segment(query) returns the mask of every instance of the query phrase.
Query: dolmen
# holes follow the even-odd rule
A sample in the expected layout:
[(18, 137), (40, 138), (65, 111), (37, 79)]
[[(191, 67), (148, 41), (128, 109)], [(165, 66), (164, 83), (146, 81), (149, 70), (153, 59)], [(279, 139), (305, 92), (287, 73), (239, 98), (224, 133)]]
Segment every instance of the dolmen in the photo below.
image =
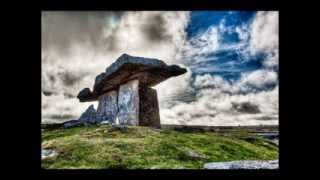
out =
[(127, 54), (123, 54), (103, 72), (96, 76), (92, 92), (89, 88), (85, 88), (80, 91), (77, 96), (80, 102), (87, 102), (98, 101), (98, 107), (96, 111), (92, 104), (81, 116), (78, 121), (72, 121), (71, 125), (66, 122), (64, 127), (71, 127), (73, 124), (78, 125), (82, 123), (87, 124), (94, 124), (98, 123), (103, 124), (113, 124), (139, 126), (143, 126), (160, 127), (160, 120), (158, 100), (156, 90), (152, 88), (154, 86), (169, 78), (181, 75), (187, 72), (187, 70), (176, 65), (168, 65), (162, 61), (157, 59), (131, 56)]

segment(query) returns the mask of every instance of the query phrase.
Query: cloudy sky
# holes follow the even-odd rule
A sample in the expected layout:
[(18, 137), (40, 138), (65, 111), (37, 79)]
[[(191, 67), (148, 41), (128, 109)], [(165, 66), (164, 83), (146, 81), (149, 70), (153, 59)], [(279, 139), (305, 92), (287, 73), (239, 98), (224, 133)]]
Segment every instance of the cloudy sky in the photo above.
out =
[(178, 64), (188, 69), (188, 73), (168, 80), (154, 87), (158, 92), (160, 108), (161, 124), (225, 125), (245, 125), (278, 124), (278, 61), (279, 44), (278, 37), (279, 24), (278, 19), (279, 13), (274, 11), (263, 12), (235, 11), (194, 11), (158, 12), (154, 11), (124, 12), (55, 12), (42, 12), (42, 122), (54, 122), (75, 119), (92, 103), (97, 108), (97, 102), (81, 103), (76, 98), (77, 93), (84, 87), (93, 87), (95, 76), (102, 72), (123, 53), (138, 56), (161, 59), (168, 64)]

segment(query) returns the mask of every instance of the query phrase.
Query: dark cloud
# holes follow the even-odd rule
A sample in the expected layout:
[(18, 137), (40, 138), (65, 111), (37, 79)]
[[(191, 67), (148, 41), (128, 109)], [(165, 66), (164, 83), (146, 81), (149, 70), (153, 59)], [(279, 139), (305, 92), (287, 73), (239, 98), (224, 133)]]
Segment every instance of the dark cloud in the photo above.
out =
[(245, 102), (239, 103), (232, 102), (232, 105), (233, 109), (239, 112), (244, 113), (254, 114), (261, 113), (261, 112), (258, 105), (253, 104), (249, 102)]
[(81, 81), (85, 74), (83, 73), (78, 73), (67, 71), (63, 71), (58, 74), (60, 77), (62, 81), (65, 86), (72, 86), (76, 84), (77, 82)]
[(50, 96), (54, 94), (54, 92), (48, 91), (43, 91), (42, 93), (46, 96)]
[(125, 12), (50, 12), (46, 12), (42, 12), (42, 46), (43, 50), (53, 49), (60, 55), (68, 55), (70, 52), (70, 48), (73, 43), (89, 43), (93, 48), (98, 49), (103, 48), (106, 40), (104, 36), (104, 30), (110, 28), (111, 24), (110, 18), (119, 19)]
[(150, 41), (154, 41), (159, 42), (157, 41), (162, 41), (170, 39), (170, 35), (167, 32), (166, 25), (166, 21), (163, 15), (159, 14), (155, 14), (157, 15), (151, 16), (148, 18), (148, 22), (143, 26), (142, 25), (142, 30)]

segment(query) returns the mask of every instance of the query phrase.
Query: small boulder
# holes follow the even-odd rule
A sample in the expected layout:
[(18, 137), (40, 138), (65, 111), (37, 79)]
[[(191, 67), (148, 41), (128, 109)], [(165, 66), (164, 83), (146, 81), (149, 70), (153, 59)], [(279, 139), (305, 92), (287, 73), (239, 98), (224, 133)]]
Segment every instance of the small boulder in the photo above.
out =
[(63, 123), (63, 127), (65, 128), (69, 128), (73, 127), (80, 126), (84, 123), (78, 120), (69, 120), (71, 121), (67, 121)]
[(57, 152), (51, 149), (41, 149), (41, 159), (43, 160), (44, 159), (56, 157), (58, 154)]

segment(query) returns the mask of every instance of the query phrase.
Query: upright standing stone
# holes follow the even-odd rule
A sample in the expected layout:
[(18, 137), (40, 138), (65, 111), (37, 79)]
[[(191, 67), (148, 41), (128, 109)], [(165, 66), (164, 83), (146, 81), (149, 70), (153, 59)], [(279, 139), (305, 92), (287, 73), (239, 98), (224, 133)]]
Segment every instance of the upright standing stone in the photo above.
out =
[(153, 89), (145, 86), (142, 86), (140, 83), (139, 92), (139, 100), (140, 104), (139, 109), (139, 125), (142, 126), (147, 126), (160, 128), (161, 127), (160, 120), (159, 110), (157, 94), (156, 90)]
[(125, 124), (130, 125), (139, 125), (139, 81), (137, 80), (133, 80), (121, 85), (119, 89), (118, 103), (119, 113), (118, 112), (119, 124), (121, 125)]
[(106, 93), (99, 96), (99, 102), (97, 111), (99, 122), (104, 121), (109, 121), (110, 123), (114, 123), (118, 111), (117, 100), (118, 93), (114, 90), (115, 91), (110, 91)]

